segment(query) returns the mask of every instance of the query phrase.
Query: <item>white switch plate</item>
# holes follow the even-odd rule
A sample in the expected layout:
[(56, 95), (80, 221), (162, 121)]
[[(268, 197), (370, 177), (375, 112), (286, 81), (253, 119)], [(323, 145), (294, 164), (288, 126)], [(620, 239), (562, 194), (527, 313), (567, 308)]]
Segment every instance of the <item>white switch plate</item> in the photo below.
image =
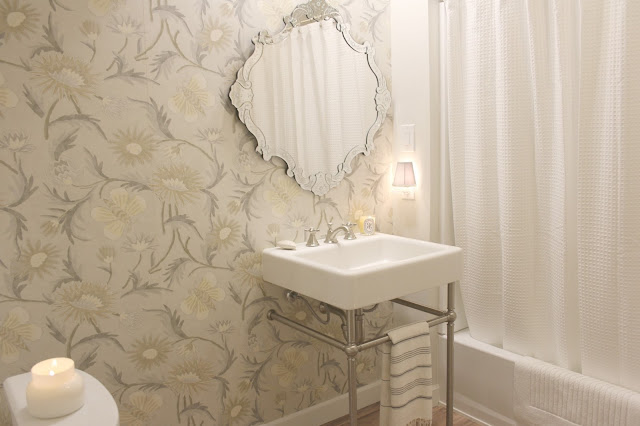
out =
[(410, 188), (404, 189), (404, 188), (399, 192), (401, 192), (403, 201), (404, 200), (415, 200), (415, 188)]
[(415, 152), (415, 124), (405, 124), (400, 126), (399, 132), (398, 145), (399, 151), (404, 152)]

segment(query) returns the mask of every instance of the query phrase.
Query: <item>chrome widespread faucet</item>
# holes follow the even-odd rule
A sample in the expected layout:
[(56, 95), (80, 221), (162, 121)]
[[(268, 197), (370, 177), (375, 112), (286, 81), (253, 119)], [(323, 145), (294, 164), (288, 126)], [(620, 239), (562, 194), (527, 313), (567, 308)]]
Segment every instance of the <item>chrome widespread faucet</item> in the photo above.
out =
[(329, 244), (333, 244), (337, 243), (337, 236), (339, 232), (344, 232), (345, 235), (344, 240), (355, 240), (356, 238), (354, 231), (353, 233), (353, 228), (356, 224), (351, 222), (347, 222), (347, 223), (335, 229), (332, 229), (332, 222), (329, 222), (327, 234), (324, 242)]

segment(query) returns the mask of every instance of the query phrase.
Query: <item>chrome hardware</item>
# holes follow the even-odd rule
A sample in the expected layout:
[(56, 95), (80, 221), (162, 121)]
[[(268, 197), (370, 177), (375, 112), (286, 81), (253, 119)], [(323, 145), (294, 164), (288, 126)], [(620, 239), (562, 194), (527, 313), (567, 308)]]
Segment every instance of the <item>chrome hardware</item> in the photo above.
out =
[[(315, 318), (319, 322), (325, 325), (328, 324), (331, 318), (331, 313), (334, 311), (319, 309), (320, 312), (325, 315), (325, 318), (320, 317), (315, 311), (314, 307), (311, 304), (306, 298), (293, 291), (287, 290), (285, 294), (287, 299), (290, 303), (294, 303), (300, 301), (305, 305), (308, 310)], [(343, 311), (338, 311), (341, 313)]]
[(356, 236), (353, 229), (356, 225), (357, 224), (349, 221), (343, 226), (346, 226), (349, 230), (349, 232), (345, 235), (344, 239), (347, 240), (355, 240), (356, 238)]
[(286, 299), (291, 303), (295, 302), (295, 301), (298, 297), (298, 293), (293, 291), (286, 291), (285, 296), (286, 294)]
[[(320, 303), (319, 310), (327, 318), (320, 318), (313, 310), (310, 303), (303, 297), (290, 290), (287, 294), (287, 299), (292, 302), (301, 299), (321, 323), (328, 324), (332, 313), (336, 314), (341, 318), (345, 342), (280, 315), (273, 309), (268, 311), (266, 315), (269, 320), (276, 321), (315, 338), (323, 342), (343, 351), (347, 356), (347, 373), (349, 386), (350, 416), (350, 425), (357, 425), (357, 395), (355, 391), (357, 385), (355, 356), (360, 352), (390, 341), (388, 334), (365, 340), (363, 325), (363, 317), (365, 312), (369, 312), (377, 307), (377, 305), (367, 309), (341, 310), (325, 303)], [(446, 420), (446, 426), (453, 426), (454, 387), (454, 322), (457, 316), (454, 310), (455, 284), (452, 282), (448, 284), (447, 299), (447, 310), (441, 310), (400, 299), (392, 299), (391, 301), (420, 311), (436, 315), (433, 319), (426, 321), (430, 328), (447, 322), (446, 333), (446, 380), (447, 386), (446, 399), (447, 403)]]
[(311, 227), (310, 228), (306, 228), (305, 231), (309, 233), (309, 235), (306, 244), (307, 247), (315, 247), (319, 246), (319, 243), (315, 235), (319, 230), (319, 229)]
[(329, 222), (327, 234), (324, 242), (330, 244), (334, 244), (338, 242), (337, 237), (338, 233), (342, 231), (345, 235), (344, 240), (352, 240), (357, 239), (353, 231), (354, 224), (350, 222), (335, 229), (332, 229), (332, 222)]

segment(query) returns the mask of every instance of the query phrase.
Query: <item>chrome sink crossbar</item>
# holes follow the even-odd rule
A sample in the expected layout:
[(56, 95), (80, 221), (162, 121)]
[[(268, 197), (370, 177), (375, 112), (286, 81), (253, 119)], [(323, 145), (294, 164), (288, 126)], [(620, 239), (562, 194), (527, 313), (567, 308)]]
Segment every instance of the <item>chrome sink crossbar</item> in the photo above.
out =
[(318, 339), (334, 347), (344, 351), (345, 344), (331, 337), (306, 326), (289, 319), (279, 314), (273, 310), (268, 311), (267, 316), (268, 320), (274, 320), (281, 323), (286, 325), (296, 330)]
[[(347, 355), (348, 363), (349, 405), (350, 426), (357, 426), (357, 396), (356, 365), (356, 356), (359, 352), (390, 341), (389, 335), (385, 335), (365, 341), (363, 331), (363, 321), (364, 313), (372, 310), (359, 309), (347, 310), (342, 310), (333, 306), (328, 306), (330, 312), (336, 313), (345, 321), (346, 331), (345, 336), (347, 341), (343, 342), (283, 316), (272, 309), (267, 314), (267, 318), (281, 323), (341, 350)], [(446, 369), (446, 426), (453, 426), (453, 354), (455, 310), (455, 283), (448, 283), (447, 294), (447, 310), (441, 310), (401, 299), (392, 299), (391, 302), (434, 315), (436, 317), (426, 321), (430, 328), (447, 322), (447, 345), (446, 352), (447, 356)], [(295, 294), (295, 298), (303, 298), (299, 294)], [(307, 303), (308, 308), (312, 306)]]

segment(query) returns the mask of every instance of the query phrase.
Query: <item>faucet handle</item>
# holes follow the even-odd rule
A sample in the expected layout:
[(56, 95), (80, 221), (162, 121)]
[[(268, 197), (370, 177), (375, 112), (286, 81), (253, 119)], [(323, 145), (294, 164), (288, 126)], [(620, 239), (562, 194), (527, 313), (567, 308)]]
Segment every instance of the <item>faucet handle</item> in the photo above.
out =
[(319, 244), (315, 235), (319, 230), (318, 228), (310, 227), (309, 228), (305, 228), (305, 229), (309, 234), (306, 245), (308, 247), (315, 247), (319, 246)]
[(345, 235), (344, 239), (347, 240), (355, 240), (356, 238), (356, 236), (353, 229), (356, 225), (357, 224), (350, 221), (349, 221), (343, 225), (349, 230), (347, 234)]
[(324, 242), (328, 244), (332, 244), (337, 242), (334, 235), (333, 237), (332, 235), (333, 231), (334, 233), (333, 226), (333, 221), (331, 220), (327, 223), (328, 227)]

